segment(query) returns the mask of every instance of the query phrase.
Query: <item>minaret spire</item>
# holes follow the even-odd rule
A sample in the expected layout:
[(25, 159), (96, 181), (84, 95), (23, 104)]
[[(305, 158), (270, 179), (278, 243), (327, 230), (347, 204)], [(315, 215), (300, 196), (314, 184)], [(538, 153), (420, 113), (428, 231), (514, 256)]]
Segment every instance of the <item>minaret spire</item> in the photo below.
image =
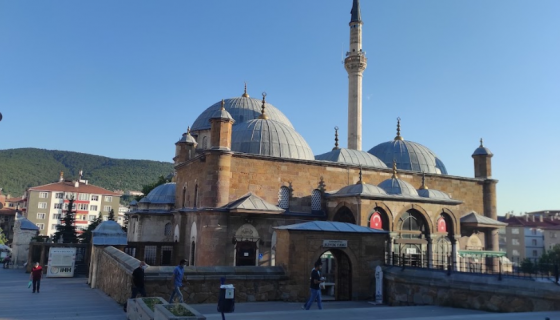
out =
[(339, 142), (338, 135), (338, 128), (339, 130), (338, 126), (335, 126), (335, 147), (331, 150), (336, 150), (340, 149), (339, 146), (338, 140)]
[(367, 66), (367, 60), (365, 53), (362, 49), (362, 25), (360, 5), (359, 0), (353, 0), (353, 4), (351, 12), (351, 20), (349, 24), (350, 28), (350, 44), (344, 64), (348, 74), (349, 87), (348, 98), (348, 149), (361, 150), (362, 146), (362, 81), (363, 73)]

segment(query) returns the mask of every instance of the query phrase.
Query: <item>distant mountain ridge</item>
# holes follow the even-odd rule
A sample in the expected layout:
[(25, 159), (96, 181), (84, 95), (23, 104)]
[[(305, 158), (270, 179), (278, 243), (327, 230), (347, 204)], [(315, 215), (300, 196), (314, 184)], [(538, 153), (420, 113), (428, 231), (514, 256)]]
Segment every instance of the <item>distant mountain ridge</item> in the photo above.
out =
[(141, 190), (143, 185), (147, 185), (156, 181), (160, 175), (167, 176), (173, 172), (173, 163), (144, 160), (115, 159), (106, 157), (75, 152), (50, 150), (31, 148), (0, 150), (0, 188), (3, 188), (2, 193), (17, 197), (22, 195), (25, 189), (58, 181), (60, 171), (64, 172), (64, 179), (78, 179), (79, 170), (83, 170), (84, 177), (89, 183), (112, 191), (117, 190)]

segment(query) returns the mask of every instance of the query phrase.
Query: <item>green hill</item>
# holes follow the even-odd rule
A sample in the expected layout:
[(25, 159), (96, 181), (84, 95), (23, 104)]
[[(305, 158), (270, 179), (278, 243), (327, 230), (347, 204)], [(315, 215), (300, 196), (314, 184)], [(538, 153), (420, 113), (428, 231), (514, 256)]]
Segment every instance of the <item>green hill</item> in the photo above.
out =
[(115, 159), (82, 153), (28, 148), (0, 150), (0, 186), (3, 194), (10, 194), (14, 197), (21, 196), (26, 188), (41, 185), (58, 181), (60, 171), (64, 172), (65, 179), (77, 179), (80, 170), (83, 170), (84, 177), (91, 184), (111, 190), (141, 190), (143, 185), (152, 184), (160, 175), (167, 176), (173, 172), (173, 163), (144, 160), (135, 160)]

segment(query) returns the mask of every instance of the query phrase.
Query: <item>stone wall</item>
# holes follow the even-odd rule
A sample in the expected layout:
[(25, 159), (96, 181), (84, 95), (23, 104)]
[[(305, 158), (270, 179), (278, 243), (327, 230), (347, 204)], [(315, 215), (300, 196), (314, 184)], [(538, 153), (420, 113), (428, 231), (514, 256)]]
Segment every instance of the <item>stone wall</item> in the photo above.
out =
[(423, 305), (434, 305), (483, 310), (497, 312), (520, 312), (560, 310), (560, 287), (554, 283), (538, 282), (527, 279), (504, 278), (500, 281), (497, 275), (491, 275), (456, 273), (449, 275), (442, 271), (419, 269), (402, 269), (398, 267), (387, 267), (384, 271), (384, 288), (385, 302), (392, 306)]
[[(235, 298), (236, 302), (273, 301), (278, 300), (290, 300), (290, 296), (298, 296), (299, 292), (290, 292), (291, 288), (287, 285), (287, 278), (282, 267), (186, 267), (183, 291), (183, 295), (187, 303), (212, 303), (217, 302), (221, 277), (226, 277), (226, 284), (232, 284), (236, 287)], [(90, 284), (93, 288), (99, 288), (116, 301), (123, 304), (131, 295), (132, 271), (138, 267), (140, 261), (113, 247), (96, 247), (93, 251)], [(145, 278), (146, 292), (148, 296), (159, 296), (168, 300), (173, 288), (172, 277), (174, 267), (149, 267), (145, 272)]]

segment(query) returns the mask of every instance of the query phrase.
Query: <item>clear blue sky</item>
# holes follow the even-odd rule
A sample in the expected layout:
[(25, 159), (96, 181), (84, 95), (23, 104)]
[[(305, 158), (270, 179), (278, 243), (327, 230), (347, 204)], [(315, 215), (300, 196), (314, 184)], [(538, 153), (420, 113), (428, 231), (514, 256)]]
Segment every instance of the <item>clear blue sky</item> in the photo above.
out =
[[(174, 143), (203, 110), (221, 99), (241, 95), (246, 80), (252, 97), (268, 92), (267, 100), (285, 113), (318, 155), (332, 149), (334, 125), (341, 127), (341, 141), (346, 144), (347, 98), (347, 75), (341, 63), (341, 55), (348, 47), (351, 0), (215, 1), (102, 1), (16, 1), (0, 0), (0, 112), (5, 116), (0, 125), (0, 149), (28, 147), (76, 151), (119, 158), (171, 161), (174, 154)], [(472, 154), (481, 136), (493, 153), (493, 175), (498, 180), (498, 213), (560, 208), (558, 181), (560, 177), (560, 155), (558, 123), (560, 119), (560, 0), (430, 1), (362, 0), (363, 40), (369, 66), (364, 74), (364, 150), (395, 137), (396, 117), (401, 117), (403, 138), (429, 146), (444, 162), (450, 174), (471, 177), (473, 172)]]

